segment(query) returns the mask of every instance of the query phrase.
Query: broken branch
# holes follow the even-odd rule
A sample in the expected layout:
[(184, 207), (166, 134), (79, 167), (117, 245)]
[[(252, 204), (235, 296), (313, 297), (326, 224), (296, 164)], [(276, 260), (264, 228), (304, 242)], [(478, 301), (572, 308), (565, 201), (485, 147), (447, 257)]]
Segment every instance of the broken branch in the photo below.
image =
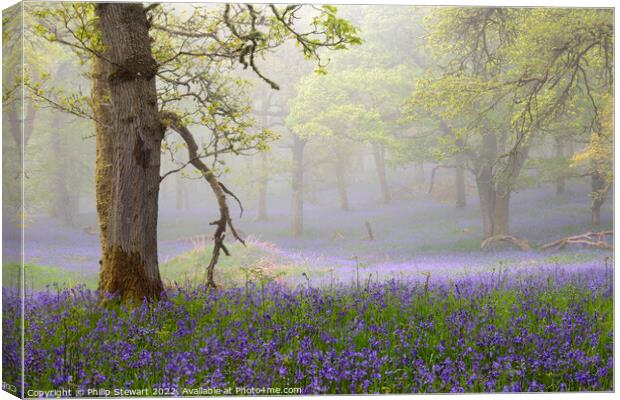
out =
[(494, 243), (502, 242), (506, 242), (513, 245), (519, 249), (523, 251), (528, 251), (532, 249), (529, 243), (526, 239), (521, 240), (513, 236), (507, 235), (497, 235), (488, 238), (484, 240), (481, 244), (480, 248), (484, 249)]
[(598, 248), (608, 250), (613, 250), (613, 246), (611, 245), (605, 240), (607, 236), (613, 236), (613, 231), (609, 230), (610, 231), (592, 232), (588, 232), (584, 234), (566, 237), (547, 244), (542, 246), (541, 249), (546, 250), (558, 250), (563, 249), (569, 245), (582, 245), (589, 247)]
[(230, 254), (224, 243), (227, 226), (235, 238), (245, 246), (245, 242), (238, 234), (232, 222), (226, 198), (226, 194), (236, 199), (239, 203), (242, 209), (241, 203), (238, 198), (219, 181), (214, 173), (201, 159), (198, 155), (198, 146), (192, 134), (182, 121), (179, 116), (171, 112), (164, 112), (162, 115), (162, 123), (165, 128), (170, 128), (179, 134), (186, 143), (188, 151), (190, 163), (202, 173), (214, 194), (218, 203), (220, 218), (209, 225), (215, 225), (216, 229), (213, 237), (214, 243), (211, 259), (207, 267), (206, 274), (207, 287), (213, 288), (217, 287), (214, 281), (213, 276), (214, 269), (219, 259), (220, 251), (223, 251), (225, 255), (229, 256)]

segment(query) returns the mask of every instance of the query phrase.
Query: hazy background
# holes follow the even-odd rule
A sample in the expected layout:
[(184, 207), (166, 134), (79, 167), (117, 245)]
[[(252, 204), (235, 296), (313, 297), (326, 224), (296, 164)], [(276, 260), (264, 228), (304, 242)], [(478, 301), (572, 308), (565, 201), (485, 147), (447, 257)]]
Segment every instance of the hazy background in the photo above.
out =
[[(394, 117), (380, 142), (384, 149), (384, 167), (390, 200), (386, 203), (372, 141), (348, 133), (346, 123), (330, 128), (338, 137), (300, 128), (300, 116), (291, 116), (291, 109), (311, 111), (312, 105), (331, 107), (336, 102), (365, 104), (364, 94), (346, 99), (330, 98), (329, 86), (354, 71), (351, 86), (359, 85), (360, 92), (381, 84), (388, 92), (379, 94), (385, 107), (399, 113), (430, 57), (424, 45), (425, 37), (424, 19), (431, 9), (400, 6), (340, 6), (340, 13), (361, 28), (364, 45), (329, 55), (328, 76), (315, 75), (314, 68), (293, 45), (282, 46), (258, 62), (262, 72), (280, 85), (281, 91), (275, 91), (249, 71), (235, 71), (248, 82), (246, 94), (254, 109), (255, 129), (269, 129), (279, 136), (266, 152), (223, 156), (217, 166), (221, 181), (239, 197), (246, 211), (241, 218), (237, 204), (230, 202), (236, 225), (248, 240), (248, 248), (231, 244), (232, 258), (225, 258), (217, 269), (216, 278), (232, 284), (243, 277), (242, 268), (257, 268), (277, 279), (294, 283), (305, 282), (302, 272), (319, 285), (353, 281), (361, 271), (362, 279), (380, 279), (392, 276), (467, 272), (477, 268), (489, 271), (503, 264), (530, 266), (556, 262), (579, 263), (603, 260), (607, 253), (592, 250), (572, 249), (561, 253), (521, 252), (506, 246), (480, 251), (481, 228), (479, 205), (473, 177), (468, 171), (465, 176), (466, 206), (455, 208), (454, 169), (436, 169), (432, 193), (428, 193), (433, 169), (438, 164), (427, 138), (439, 129), (435, 124), (413, 123)], [(100, 255), (94, 191), (95, 138), (93, 121), (25, 100), (25, 123), (31, 127), (25, 149), (25, 262), (38, 273), (31, 278), (34, 288), (54, 281), (95, 283)], [(540, 135), (533, 146), (529, 159), (540, 162), (528, 164), (512, 199), (511, 233), (536, 245), (589, 230), (590, 188), (586, 178), (566, 179), (565, 189), (558, 194), (557, 179), (540, 160), (556, 160), (557, 154), (553, 137)], [(159, 257), (162, 274), (167, 281), (199, 281), (207, 264), (211, 222), (217, 217), (215, 200), (206, 184), (191, 166), (163, 181), (160, 192)], [(88, 65), (80, 65), (66, 49), (48, 43), (25, 59), (30, 68), (49, 73), (49, 81), (65, 93), (89, 94)], [(292, 225), (294, 152), (298, 138), (306, 140), (303, 152), (303, 232), (296, 236)], [(5, 248), (19, 249), (15, 210), (5, 209), (3, 220)], [(167, 151), (162, 154), (162, 175), (187, 160), (182, 148), (177, 149), (173, 161)], [(5, 133), (4, 140), (4, 160), (17, 162), (15, 145)], [(601, 229), (612, 227), (611, 199), (604, 204)], [(4, 174), (5, 196), (17, 190), (18, 180)], [(206, 143), (210, 132), (196, 125), (191, 130)], [(342, 182), (347, 190), (348, 210), (343, 209)], [(392, 77), (376, 84), (377, 70)], [(577, 153), (585, 144), (575, 139), (570, 146)], [(170, 135), (166, 142), (173, 148), (180, 143)], [(312, 92), (323, 89), (324, 99)], [(3, 131), (11, 131), (7, 117)], [(261, 186), (264, 208), (260, 215)], [(367, 222), (375, 239), (368, 237)]]

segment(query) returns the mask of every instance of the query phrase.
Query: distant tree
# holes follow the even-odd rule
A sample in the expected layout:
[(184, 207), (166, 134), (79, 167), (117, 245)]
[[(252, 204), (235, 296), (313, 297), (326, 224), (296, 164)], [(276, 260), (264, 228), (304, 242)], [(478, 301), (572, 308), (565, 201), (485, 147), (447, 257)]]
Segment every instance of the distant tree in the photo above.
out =
[[(255, 208), (257, 221), (268, 221), (270, 214), (268, 200), (268, 195), (271, 184), (284, 174), (289, 173), (289, 161), (281, 148), (282, 143), (281, 138), (287, 134), (283, 121), (285, 114), (282, 110), (286, 97), (286, 93), (291, 85), (283, 86), (280, 91), (265, 90), (264, 84), (256, 83), (251, 94), (253, 101), (251, 114), (255, 121), (255, 129), (270, 131), (276, 139), (270, 144), (269, 149), (253, 152), (249, 157), (245, 157), (245, 167), (230, 168), (225, 175), (226, 180), (243, 195), (256, 200)], [(265, 73), (271, 76), (278, 76), (283, 82), (288, 81), (288, 76), (282, 75), (270, 68), (265, 68)], [(278, 60), (285, 59), (279, 50), (266, 60), (267, 64), (274, 59)]]
[[(510, 198), (528, 155), (533, 140), (570, 110), (590, 119), (589, 131), (594, 131), (600, 120), (601, 96), (611, 89), (613, 26), (610, 10), (600, 9), (560, 9), (474, 8), (465, 7), (438, 9), (429, 20), (429, 42), (438, 61), (445, 69), (429, 71), (427, 78), (420, 80), (412, 98), (413, 114), (432, 115), (453, 131), (452, 140), (445, 144), (443, 152), (462, 153), (467, 159), (468, 168), (475, 174), (480, 202), (484, 238), (509, 233), (509, 210)], [(573, 104), (585, 94), (590, 101), (586, 110), (576, 110)]]
[[(257, 193), (257, 220), (264, 221), (268, 220), (268, 213), (267, 196), (269, 183), (272, 177), (279, 172), (283, 172), (280, 164), (271, 148), (269, 152), (265, 151), (260, 153), (259, 166), (257, 170), (256, 183)], [(285, 116), (284, 111), (285, 105), (281, 104), (284, 98), (282, 93), (270, 92), (268, 96), (260, 98), (260, 104), (254, 108), (254, 113), (261, 128), (273, 130), (280, 133), (285, 127), (283, 121)], [(268, 72), (274, 76), (279, 76), (288, 81), (289, 77), (285, 71), (275, 71), (271, 67)], [(284, 92), (288, 91), (285, 88)]]
[(589, 141), (584, 150), (574, 155), (572, 161), (575, 166), (586, 165), (587, 173), (591, 178), (591, 194), (592, 198), (591, 209), (591, 223), (595, 227), (601, 224), (601, 208), (605, 201), (609, 192), (613, 186), (613, 157), (614, 153), (613, 144), (614, 134), (613, 115), (613, 97), (610, 92), (603, 97), (600, 115), (600, 124), (597, 125), (597, 129), (593, 130), (590, 136)]
[[(70, 61), (75, 61), (61, 46), (49, 42), (40, 37), (32, 28), (34, 24), (32, 13), (24, 13), (23, 48), (18, 52), (11, 51), (11, 46), (22, 43), (13, 36), (22, 32), (21, 27), (11, 25), (5, 33), (6, 53), (4, 75), (6, 84), (3, 89), (3, 94), (6, 119), (7, 146), (11, 146), (9, 141), (14, 143), (14, 148), (6, 154), (7, 160), (23, 169), (23, 183), (24, 195), (29, 199), (27, 211), (30, 216), (45, 212), (69, 225), (73, 224), (79, 208), (80, 196), (85, 189), (85, 181), (80, 179), (91, 171), (83, 166), (83, 162), (90, 155), (86, 139), (89, 135), (87, 129), (69, 129), (67, 125), (68, 117), (62, 113), (50, 112), (48, 103), (40, 103), (38, 95), (51, 83), (50, 75), (54, 76), (55, 85), (62, 86), (69, 82), (75, 86), (85, 82), (80, 75), (81, 67)], [(5, 21), (11, 24), (23, 22), (20, 17)], [(8, 74), (14, 74), (16, 81), (9, 84)], [(21, 91), (22, 84), (34, 90)], [(13, 177), (8, 185), (20, 182)], [(66, 152), (70, 145), (76, 151)], [(21, 192), (21, 188), (15, 188), (14, 193)]]
[[(261, 107), (256, 107), (254, 113), (259, 121), (263, 120), (264, 126), (277, 132), (281, 139), (276, 145), (290, 151), (290, 160), (280, 164), (279, 169), (272, 161), (268, 169), (265, 162), (261, 161), (261, 181), (259, 185), (259, 202), (266, 194), (266, 178), (270, 175), (276, 173), (283, 167), (287, 167), (290, 172), (291, 196), (291, 213), (290, 217), (291, 233), (295, 236), (303, 235), (303, 213), (306, 184), (305, 179), (305, 171), (307, 166), (306, 151), (307, 139), (290, 129), (285, 122), (290, 110), (290, 99), (296, 95), (299, 80), (304, 76), (309, 74), (318, 75), (313, 73), (312, 69), (295, 48), (290, 43), (278, 48), (273, 56), (266, 59), (265, 69), (270, 76), (278, 76), (281, 81), (289, 83), (278, 92), (271, 92), (267, 98), (261, 98)], [(324, 71), (319, 69), (315, 71), (322, 76)]]
[(376, 68), (371, 69), (361, 68), (339, 71), (322, 78), (317, 76), (307, 76), (300, 82), (298, 94), (291, 102), (291, 112), (287, 120), (292, 129), (305, 137), (319, 136), (332, 137), (370, 144), (375, 162), (378, 180), (384, 205), (392, 200), (386, 172), (386, 155), (388, 147), (395, 146), (395, 134), (401, 129), (398, 123), (400, 102), (411, 89), (408, 70), (404, 67), (387, 70)]

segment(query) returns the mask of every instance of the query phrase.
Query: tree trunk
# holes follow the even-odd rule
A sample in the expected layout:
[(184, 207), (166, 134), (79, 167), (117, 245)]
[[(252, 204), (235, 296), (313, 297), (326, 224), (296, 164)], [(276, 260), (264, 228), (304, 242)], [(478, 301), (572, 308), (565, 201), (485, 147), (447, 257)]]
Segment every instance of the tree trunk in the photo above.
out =
[(160, 155), (163, 130), (158, 112), (155, 75), (157, 66), (152, 56), (147, 21), (143, 6), (138, 3), (96, 3), (96, 10), (107, 58), (110, 62), (110, 72), (107, 77), (112, 107), (111, 112), (112, 128), (110, 132), (112, 148), (110, 197), (106, 240), (100, 277), (99, 288), (104, 291), (117, 294), (123, 299), (140, 301), (159, 297), (163, 289), (158, 267), (157, 244), (158, 199), (160, 176)]
[[(91, 76), (91, 95), (96, 132), (96, 153), (95, 176), (96, 208), (98, 217), (102, 255), (99, 266), (103, 266), (103, 257), (107, 248), (107, 235), (111, 194), (112, 166), (112, 124), (111, 105), (109, 101), (109, 88), (106, 80), (110, 70), (108, 64), (95, 56), (92, 61)], [(99, 286), (100, 290), (104, 288)]]
[(345, 211), (349, 211), (349, 205), (347, 189), (346, 180), (346, 170), (345, 172), (346, 165), (346, 161), (340, 152), (337, 152), (336, 157), (336, 176), (340, 202), (340, 206), (341, 210)]
[(601, 208), (605, 201), (606, 196), (607, 192), (605, 178), (595, 168), (591, 178), (591, 194), (592, 198), (591, 209), (591, 222), (593, 227), (598, 227), (601, 222)]
[(480, 207), (482, 226), (482, 239), (484, 240), (492, 236), (493, 236), (493, 223), (494, 213), (495, 193), (490, 182), (483, 177), (479, 177), (476, 181), (480, 203)]
[(497, 136), (492, 133), (486, 133), (482, 139), (482, 146), (478, 162), (476, 180), (477, 187), (480, 201), (480, 205), (483, 233), (483, 240), (493, 236), (493, 221), (495, 214), (495, 192), (493, 178), (493, 166), (497, 156), (498, 147)]
[[(555, 157), (559, 159), (565, 157), (565, 149), (564, 144), (562, 140), (556, 137), (555, 142)], [(562, 175), (557, 178), (555, 183), (556, 189), (556, 195), (559, 195), (565, 192), (565, 184), (566, 178)]]
[(480, 202), (480, 204), (483, 232), (483, 240), (498, 235), (508, 235), (510, 231), (509, 226), (509, 217), (510, 193), (504, 194), (500, 194), (494, 189), (492, 184), (487, 181), (478, 180), (477, 185)]
[(494, 205), (492, 227), (493, 225), (492, 236), (503, 235), (509, 235), (509, 215), (510, 193), (502, 195), (495, 193), (495, 198)]
[(597, 204), (599, 203), (593, 201), (592, 204), (591, 221), (592, 227), (596, 227), (600, 226), (601, 214), (600, 210), (601, 208), (601, 204)]
[[(34, 101), (31, 99), (25, 99), (19, 102), (20, 107), (22, 104), (26, 106), (26, 112), (23, 121), (21, 120), (22, 110), (14, 105), (9, 105), (9, 111), (8, 113), (9, 117), (10, 131), (19, 151), (17, 151), (19, 161), (19, 165), (22, 165), (22, 157), (24, 153), (22, 146), (26, 147), (34, 131), (34, 123), (37, 111), (37, 109), (34, 105)], [(23, 132), (22, 129), (22, 122), (23, 124)]]
[(187, 189), (185, 184), (184, 179), (180, 173), (177, 173), (175, 179), (175, 190), (176, 210), (182, 210), (188, 208), (188, 196)]
[(73, 206), (69, 192), (67, 176), (70, 162), (67, 151), (66, 136), (60, 132), (61, 128), (60, 114), (58, 112), (53, 118), (51, 126), (52, 130), (50, 137), (50, 146), (52, 150), (54, 162), (53, 169), (53, 192), (51, 208), (51, 215), (60, 219), (65, 224), (70, 226), (73, 222)]
[(293, 145), (292, 149), (293, 153), (292, 189), (292, 234), (295, 236), (301, 236), (303, 233), (303, 216), (304, 190), (303, 186), (304, 172), (303, 158), (306, 141), (295, 135), (293, 135)]
[(391, 195), (388, 184), (387, 180), (385, 164), (385, 147), (381, 144), (377, 143), (373, 143), (372, 147), (373, 149), (373, 154), (375, 161), (377, 173), (381, 190), (382, 196), (383, 204), (387, 204), (391, 202)]
[(258, 185), (258, 217), (257, 217), (259, 221), (264, 221), (268, 220), (267, 209), (267, 193), (268, 177), (267, 154), (263, 151), (261, 154), (261, 160), (260, 175)]
[(455, 204), (457, 208), (464, 208), (466, 205), (466, 198), (464, 164), (463, 155), (457, 153), (456, 157), (455, 180)]
[[(71, 224), (74, 224), (75, 218), (79, 215), (80, 211), (80, 203), (82, 183), (82, 174), (75, 174), (75, 176), (70, 179), (69, 192), (69, 201), (71, 217)], [(69, 170), (80, 170), (81, 166), (78, 160), (72, 160), (71, 164), (73, 169)]]

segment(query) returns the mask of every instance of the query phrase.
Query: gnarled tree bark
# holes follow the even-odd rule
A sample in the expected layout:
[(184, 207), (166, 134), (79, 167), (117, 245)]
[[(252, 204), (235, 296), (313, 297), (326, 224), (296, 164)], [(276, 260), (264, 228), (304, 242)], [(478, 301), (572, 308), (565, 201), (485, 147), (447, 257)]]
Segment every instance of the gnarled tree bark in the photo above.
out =
[(509, 235), (510, 229), (509, 218), (510, 200), (514, 181), (518, 176), (528, 155), (529, 147), (528, 143), (517, 144), (509, 153), (501, 154), (506, 163), (501, 166), (501, 170), (497, 170), (497, 161), (501, 151), (503, 153), (505, 144), (505, 136), (499, 136), (493, 133), (486, 133), (483, 137), (482, 148), (477, 167), (476, 182), (479, 196), (483, 228), (483, 240), (500, 235)]
[(106, 74), (111, 103), (111, 123), (110, 136), (112, 147), (108, 212), (103, 253), (99, 287), (103, 291), (120, 295), (122, 299), (140, 300), (158, 298), (164, 289), (159, 272), (157, 254), (157, 233), (160, 156), (163, 131), (157, 107), (157, 98), (155, 77), (157, 65), (151, 54), (151, 43), (144, 7), (139, 3), (98, 3), (95, 7), (109, 68)]
[(488, 132), (482, 136), (482, 147), (478, 163), (476, 178), (476, 182), (480, 203), (481, 218), (482, 222), (483, 240), (488, 238), (494, 236), (494, 231), (493, 224), (495, 204), (495, 195), (493, 171), (493, 165), (497, 156), (498, 150), (497, 136), (494, 133)]
[[(95, 175), (96, 208), (99, 222), (99, 232), (102, 254), (100, 262), (100, 282), (105, 281), (107, 273), (103, 268), (103, 260), (107, 247), (107, 236), (110, 207), (112, 178), (112, 134), (111, 130), (113, 124), (109, 90), (107, 79), (110, 69), (107, 63), (98, 57), (93, 57), (91, 71), (91, 98), (94, 118), (95, 122), (96, 152)], [(100, 284), (99, 290), (105, 290)]]
[(613, 250), (613, 246), (608, 243), (607, 242), (606, 238), (614, 235), (613, 231), (603, 231), (599, 232), (588, 232), (584, 234), (566, 237), (544, 245), (540, 248), (543, 250), (560, 250), (569, 245), (578, 245), (608, 250)]
[(511, 244), (521, 250), (526, 251), (532, 250), (529, 242), (525, 239), (519, 239), (513, 236), (507, 235), (497, 235), (486, 239), (482, 242), (480, 248), (484, 249), (495, 243), (503, 242)]

